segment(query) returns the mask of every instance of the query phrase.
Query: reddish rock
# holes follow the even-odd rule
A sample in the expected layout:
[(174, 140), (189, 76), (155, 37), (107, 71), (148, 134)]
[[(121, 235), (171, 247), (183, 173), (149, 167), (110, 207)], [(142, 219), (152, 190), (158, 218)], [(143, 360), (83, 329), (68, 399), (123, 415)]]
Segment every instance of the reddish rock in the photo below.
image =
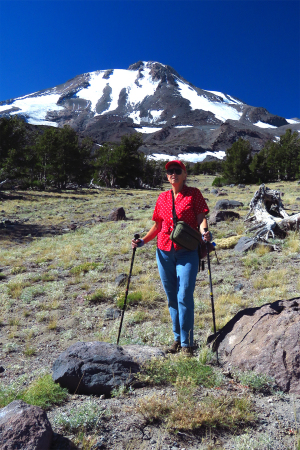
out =
[(263, 373), (275, 378), (276, 384), (285, 392), (300, 394), (300, 297), (291, 300), (279, 301), (256, 308), (249, 308), (238, 313), (219, 333), (214, 345), (218, 349), (221, 360), (225, 363), (243, 370), (250, 370), (259, 373)]
[(0, 410), (0, 446), (1, 450), (14, 450), (18, 449), (27, 450), (46, 450), (50, 449), (53, 432), (45, 411), (38, 407), (29, 405), (22, 401), (16, 400)]

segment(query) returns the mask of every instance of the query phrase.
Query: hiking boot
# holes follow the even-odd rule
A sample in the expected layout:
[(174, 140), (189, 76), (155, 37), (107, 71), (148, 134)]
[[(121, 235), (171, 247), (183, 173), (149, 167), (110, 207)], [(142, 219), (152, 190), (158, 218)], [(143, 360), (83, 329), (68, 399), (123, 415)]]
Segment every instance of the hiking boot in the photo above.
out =
[(181, 343), (176, 341), (173, 344), (165, 349), (165, 353), (169, 353), (174, 354), (179, 352), (181, 348)]
[(193, 348), (191, 347), (182, 347), (181, 351), (183, 355), (191, 357), (192, 355), (193, 357)]

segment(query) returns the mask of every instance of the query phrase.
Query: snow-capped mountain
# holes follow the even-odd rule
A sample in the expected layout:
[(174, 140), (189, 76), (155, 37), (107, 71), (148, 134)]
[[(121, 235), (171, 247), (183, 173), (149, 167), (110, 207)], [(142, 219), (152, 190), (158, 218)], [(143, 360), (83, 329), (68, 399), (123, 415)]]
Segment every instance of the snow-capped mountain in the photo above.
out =
[(139, 62), (132, 65), (126, 70), (114, 69), (97, 71), (80, 75), (58, 86), (21, 97), (0, 102), (0, 115), (9, 114), (18, 114), (24, 117), (28, 123), (35, 125), (62, 126), (69, 123), (81, 136), (89, 136), (98, 144), (109, 141), (118, 142), (123, 134), (142, 132), (145, 140), (141, 150), (148, 154), (157, 155), (176, 155), (181, 154), (183, 159), (192, 160), (202, 160), (207, 153), (220, 157), (224, 156), (226, 149), (240, 137), (249, 139), (254, 150), (259, 150), (268, 139), (274, 139), (283, 134), (287, 128), (300, 129), (300, 120), (287, 120), (269, 113), (266, 109), (249, 106), (233, 96), (219, 92), (204, 90), (196, 87), (184, 79), (171, 67), (155, 62)]

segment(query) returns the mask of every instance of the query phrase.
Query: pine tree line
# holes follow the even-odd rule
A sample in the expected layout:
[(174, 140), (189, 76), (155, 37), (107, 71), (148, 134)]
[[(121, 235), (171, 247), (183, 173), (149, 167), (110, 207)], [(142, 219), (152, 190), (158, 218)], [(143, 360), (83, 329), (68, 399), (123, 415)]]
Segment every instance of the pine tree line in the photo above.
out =
[(161, 185), (163, 178), (163, 171), (160, 164), (148, 160), (144, 154), (138, 151), (143, 142), (140, 134), (135, 134), (131, 136), (124, 136), (119, 145), (111, 144), (105, 144), (101, 146), (95, 146), (91, 140), (87, 138), (80, 140), (74, 130), (67, 125), (62, 128), (44, 127), (28, 127), (23, 120), (16, 116), (0, 118), (0, 181), (8, 180), (7, 185), (19, 185), (23, 188), (33, 188), (44, 189), (48, 188), (65, 189), (70, 182), (80, 185), (88, 183), (93, 178), (95, 184), (109, 187), (120, 186), (141, 187), (146, 184), (152, 186)]
[(249, 142), (241, 138), (226, 150), (226, 158), (222, 163), (220, 172), (221, 176), (217, 177), (212, 184), (216, 185), (250, 183), (263, 183), (281, 180), (292, 181), (300, 177), (300, 139), (298, 131), (293, 133), (291, 129), (287, 129), (285, 134), (276, 141), (268, 141), (261, 151), (253, 155), (253, 151)]

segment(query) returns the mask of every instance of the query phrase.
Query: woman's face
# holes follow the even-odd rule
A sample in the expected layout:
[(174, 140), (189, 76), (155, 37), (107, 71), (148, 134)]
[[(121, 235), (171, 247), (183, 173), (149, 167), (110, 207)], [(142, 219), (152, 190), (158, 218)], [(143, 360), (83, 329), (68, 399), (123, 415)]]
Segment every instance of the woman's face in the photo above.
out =
[[(183, 184), (187, 176), (187, 173), (177, 164), (172, 165), (168, 168), (167, 173), (167, 177), (169, 182), (173, 185), (177, 185)], [(174, 170), (174, 169), (179, 170), (181, 170), (181, 174), (177, 174)], [(169, 171), (173, 172), (172, 174), (168, 174)]]

